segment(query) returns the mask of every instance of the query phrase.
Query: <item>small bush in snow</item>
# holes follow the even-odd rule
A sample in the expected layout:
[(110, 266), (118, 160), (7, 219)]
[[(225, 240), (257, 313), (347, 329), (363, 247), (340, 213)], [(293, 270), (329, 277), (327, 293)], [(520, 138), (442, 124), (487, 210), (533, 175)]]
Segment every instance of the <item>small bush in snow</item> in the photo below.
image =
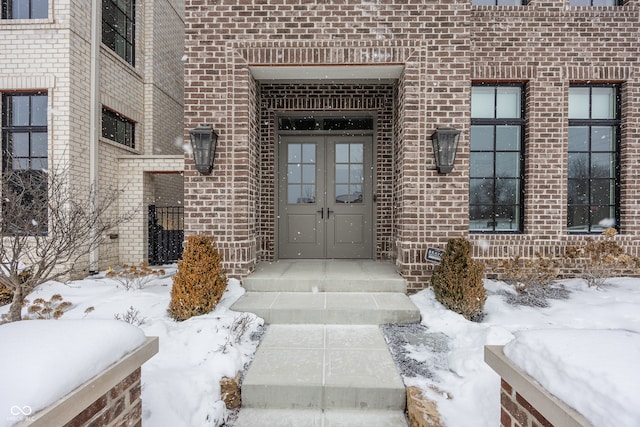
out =
[(13, 294), (10, 289), (5, 286), (1, 284), (0, 285), (0, 306), (8, 304), (12, 302)]
[(559, 264), (559, 260), (543, 256), (537, 252), (535, 258), (526, 259), (518, 256), (505, 260), (497, 260), (497, 267), (504, 272), (504, 281), (513, 286), (520, 292), (525, 292), (530, 290), (535, 287), (547, 285), (554, 281), (558, 276), (560, 271)]
[(230, 348), (235, 344), (239, 344), (243, 336), (248, 332), (251, 326), (256, 319), (252, 314), (244, 313), (234, 319), (234, 320), (229, 329), (229, 333), (227, 336), (225, 344), (220, 346), (222, 353), (227, 353)]
[(38, 298), (33, 301), (33, 304), (26, 301), (28, 316), (29, 319), (58, 319), (73, 305), (69, 302), (63, 301), (63, 297), (59, 294), (55, 294), (47, 301), (42, 298)]
[(226, 288), (227, 280), (225, 271), (222, 265), (222, 258), (212, 237), (202, 236), (189, 236), (186, 241), (182, 257), (178, 262), (177, 272), (173, 279), (173, 286), (171, 292), (171, 299), (168, 311), (170, 316), (175, 320), (182, 321), (191, 317), (208, 313), (214, 309)]
[(449, 239), (444, 253), (431, 278), (431, 284), (437, 300), (449, 309), (461, 314), (469, 320), (476, 320), (481, 319), (486, 295), (482, 280), (484, 272), (484, 266), (479, 262), (472, 259), (470, 255), (470, 242), (463, 238)]
[(125, 313), (119, 314), (114, 314), (114, 319), (126, 322), (133, 325), (138, 326), (142, 325), (146, 319), (142, 317), (140, 312), (132, 306)]
[(148, 282), (165, 274), (165, 271), (161, 269), (152, 269), (147, 262), (142, 262), (139, 266), (131, 265), (124, 265), (115, 270), (110, 267), (106, 274), (107, 277), (115, 280), (127, 290), (136, 289), (142, 289)]
[(599, 287), (603, 286), (607, 278), (622, 274), (636, 275), (640, 273), (640, 260), (629, 256), (624, 250), (615, 240), (617, 233), (616, 229), (608, 228), (602, 232), (604, 237), (598, 240), (591, 238), (587, 238), (585, 244), (577, 246), (571, 246), (567, 247), (565, 258), (565, 262), (578, 261), (579, 265), (577, 276), (585, 279), (590, 287)]

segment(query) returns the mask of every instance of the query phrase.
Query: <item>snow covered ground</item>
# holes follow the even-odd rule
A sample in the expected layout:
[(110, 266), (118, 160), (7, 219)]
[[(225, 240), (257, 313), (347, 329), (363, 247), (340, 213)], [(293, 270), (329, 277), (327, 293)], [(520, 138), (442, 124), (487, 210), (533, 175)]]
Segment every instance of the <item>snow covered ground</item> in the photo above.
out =
[[(253, 315), (234, 312), (228, 309), (244, 292), (237, 280), (230, 279), (227, 290), (215, 310), (207, 315), (195, 317), (183, 322), (176, 322), (169, 318), (166, 311), (170, 300), (171, 276), (177, 269), (173, 266), (166, 269), (165, 277), (151, 280), (140, 289), (127, 290), (119, 283), (102, 275), (68, 283), (49, 282), (36, 289), (27, 299), (31, 301), (41, 298), (47, 301), (55, 294), (60, 294), (65, 301), (73, 304), (58, 321), (77, 319), (107, 319), (134, 317), (133, 323), (140, 327), (146, 336), (159, 336), (159, 353), (143, 365), (142, 376), (143, 422), (145, 426), (172, 427), (221, 426), (230, 415), (220, 397), (219, 381), (223, 376), (234, 377), (253, 356), (258, 342), (250, 336), (261, 329), (262, 320)], [(67, 354), (85, 354), (91, 341), (79, 341), (74, 343), (65, 342)], [(6, 396), (0, 392), (0, 399), (10, 401), (0, 403), (1, 410), (18, 405), (15, 401), (16, 396)], [(44, 375), (30, 387), (46, 394), (49, 388), (41, 386), (48, 376)], [(22, 414), (0, 413), (0, 426), (4, 426), (5, 418), (12, 419)], [(31, 324), (35, 326), (41, 321), (21, 321), (25, 326)], [(8, 305), (0, 308), (0, 315), (8, 311)], [(21, 401), (20, 407), (30, 406), (30, 402)], [(25, 342), (22, 350), (33, 348)], [(243, 324), (243, 316), (248, 316)], [(0, 361), (4, 352), (0, 352)]]
[[(499, 377), (483, 362), (483, 346), (507, 344), (514, 339), (512, 354), (517, 363), (524, 363), (517, 354), (532, 354), (536, 373), (560, 394), (571, 390), (570, 381), (558, 377), (562, 374), (572, 375), (571, 365), (581, 366), (574, 378), (591, 392), (600, 391), (595, 402), (586, 399), (585, 404), (623, 413), (623, 418), (610, 418), (611, 412), (595, 414), (605, 420), (617, 420), (616, 424), (604, 423), (597, 426), (640, 427), (640, 410), (627, 407), (637, 399), (640, 371), (636, 365), (628, 367), (628, 361), (640, 361), (640, 279), (612, 278), (602, 289), (590, 288), (581, 280), (565, 280), (545, 294), (548, 298), (521, 298), (506, 283), (485, 281), (488, 294), (484, 320), (479, 323), (470, 322), (440, 305), (428, 289), (411, 297), (422, 313), (421, 344), (404, 345), (405, 361), (413, 374), (405, 377), (406, 385), (419, 385), (436, 403), (448, 427), (495, 427), (499, 425)], [(166, 277), (153, 279), (141, 289), (127, 290), (115, 280), (97, 276), (66, 284), (55, 282), (48, 283), (35, 290), (27, 299), (42, 298), (46, 300), (57, 293), (73, 305), (61, 319), (111, 319), (131, 316), (147, 336), (160, 336), (160, 352), (143, 366), (143, 422), (147, 427), (194, 427), (232, 425), (229, 413), (220, 399), (219, 380), (224, 376), (233, 376), (251, 360), (257, 345), (256, 335), (261, 333), (262, 320), (251, 315), (229, 311), (231, 304), (244, 293), (238, 281), (231, 280), (222, 301), (212, 313), (182, 322), (174, 322), (166, 314), (174, 266), (167, 269)], [(564, 359), (550, 360), (548, 355), (556, 349), (562, 342)], [(516, 300), (538, 303), (546, 300), (548, 307), (515, 304)], [(82, 353), (87, 344), (79, 341), (70, 349)], [(602, 383), (603, 375), (627, 380)], [(591, 356), (587, 360), (571, 357), (572, 353)], [(591, 354), (590, 344), (604, 351)], [(541, 351), (536, 355), (527, 350), (527, 345)], [(8, 312), (8, 306), (0, 307), (0, 314)], [(579, 334), (566, 329), (580, 329)]]
[[(640, 382), (640, 349), (638, 345), (640, 330), (640, 278), (611, 278), (601, 289), (589, 288), (584, 281), (576, 279), (560, 281), (551, 295), (558, 298), (547, 299), (548, 307), (544, 308), (508, 303), (518, 298), (512, 288), (501, 282), (485, 281), (488, 297), (484, 307), (486, 315), (481, 323), (469, 322), (459, 315), (447, 310), (436, 301), (431, 290), (425, 290), (411, 297), (419, 307), (428, 333), (446, 340), (446, 353), (440, 355), (425, 347), (412, 349), (411, 355), (431, 366), (430, 375), (404, 379), (407, 384), (420, 386), (436, 402), (446, 424), (451, 427), (495, 427), (499, 425), (500, 379), (483, 361), (483, 345), (505, 345), (517, 337), (510, 351), (516, 364), (528, 364), (531, 369), (524, 368), (547, 386), (555, 394), (574, 398), (575, 406), (598, 427), (640, 427), (640, 408), (637, 404)], [(594, 399), (580, 399), (589, 395)]]

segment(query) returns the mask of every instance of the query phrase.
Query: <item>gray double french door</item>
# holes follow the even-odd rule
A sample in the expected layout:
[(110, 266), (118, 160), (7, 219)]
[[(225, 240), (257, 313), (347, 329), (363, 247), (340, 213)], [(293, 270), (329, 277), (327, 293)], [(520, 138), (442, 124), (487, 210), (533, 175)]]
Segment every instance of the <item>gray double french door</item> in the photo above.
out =
[(372, 258), (372, 210), (373, 202), (372, 135), (352, 136), (317, 135), (307, 136), (281, 135), (279, 144), (278, 189), (279, 193), (278, 220), (279, 237), (278, 254), (280, 258)]

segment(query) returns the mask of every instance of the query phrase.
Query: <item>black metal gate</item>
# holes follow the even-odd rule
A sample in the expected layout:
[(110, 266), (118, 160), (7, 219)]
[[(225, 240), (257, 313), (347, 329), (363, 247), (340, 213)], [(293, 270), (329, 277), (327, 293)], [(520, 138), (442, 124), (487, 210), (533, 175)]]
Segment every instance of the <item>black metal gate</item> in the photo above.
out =
[(182, 206), (158, 207), (151, 204), (148, 208), (148, 260), (150, 265), (161, 265), (175, 262), (182, 256), (184, 235), (184, 209)]

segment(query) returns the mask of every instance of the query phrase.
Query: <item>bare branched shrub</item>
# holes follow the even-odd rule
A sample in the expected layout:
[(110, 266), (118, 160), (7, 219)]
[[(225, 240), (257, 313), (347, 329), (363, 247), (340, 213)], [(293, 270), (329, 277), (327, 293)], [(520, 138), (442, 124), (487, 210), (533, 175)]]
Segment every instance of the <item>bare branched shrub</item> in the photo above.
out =
[(223, 353), (227, 353), (232, 346), (241, 342), (242, 338), (249, 330), (252, 324), (255, 322), (256, 318), (252, 315), (247, 313), (243, 313), (235, 319), (229, 328), (229, 334), (227, 335), (225, 344), (221, 345), (220, 349)]
[(146, 320), (143, 316), (142, 318), (140, 311), (131, 306), (125, 313), (117, 314), (114, 315), (114, 319), (126, 322), (133, 325), (138, 326), (142, 325)]
[(48, 301), (41, 298), (36, 298), (33, 302), (25, 301), (27, 308), (27, 318), (32, 319), (58, 319), (73, 305), (69, 302), (63, 301), (63, 297), (59, 294), (54, 294)]
[(119, 268), (113, 269), (110, 267), (106, 274), (106, 277), (113, 279), (121, 285), (128, 291), (132, 289), (143, 289), (147, 283), (154, 279), (165, 275), (165, 271), (162, 269), (154, 269), (150, 268), (148, 262), (142, 262), (139, 266), (131, 265), (123, 265)]
[(68, 167), (59, 166), (48, 170), (16, 170), (6, 167), (1, 178), (2, 205), (0, 221), (0, 283), (12, 292), (12, 303), (7, 317), (10, 322), (20, 320), (24, 299), (36, 286), (48, 281), (87, 271), (86, 256), (101, 244), (105, 235), (120, 224), (130, 219), (134, 212), (123, 215), (112, 215), (113, 208), (122, 191), (117, 189), (108, 189), (98, 192), (95, 187), (80, 189), (70, 177)]
[(566, 251), (565, 258), (567, 262), (578, 262), (580, 267), (578, 277), (585, 279), (590, 287), (595, 287), (599, 288), (603, 286), (607, 278), (621, 274), (621, 272), (627, 272), (633, 274), (640, 272), (640, 261), (636, 258), (629, 256), (619, 244), (614, 240), (617, 233), (616, 229), (609, 228), (603, 231), (604, 239), (597, 240), (592, 238), (587, 238), (585, 244), (576, 246), (569, 246)]
[(506, 260), (498, 260), (497, 263), (500, 270), (504, 271), (504, 281), (513, 286), (518, 292), (524, 292), (533, 288), (546, 285), (554, 281), (558, 277), (560, 270), (559, 261), (549, 257), (545, 257), (537, 252), (535, 258), (526, 259), (519, 256), (515, 256)]

